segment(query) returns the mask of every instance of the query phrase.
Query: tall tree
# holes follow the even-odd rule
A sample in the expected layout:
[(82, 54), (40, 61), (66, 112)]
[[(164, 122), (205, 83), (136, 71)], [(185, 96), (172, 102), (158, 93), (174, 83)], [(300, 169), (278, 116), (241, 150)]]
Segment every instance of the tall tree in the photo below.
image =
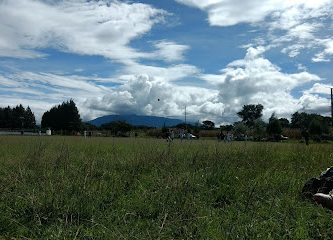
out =
[(249, 104), (251, 105), (244, 105), (241, 111), (237, 113), (240, 118), (242, 118), (242, 122), (246, 124), (248, 126), (252, 127), (255, 125), (255, 121), (261, 118), (262, 116), (262, 112), (264, 108), (263, 105), (259, 104), (255, 105), (253, 104)]
[(12, 120), (13, 118), (12, 113), (12, 109), (8, 106), (9, 107), (1, 108), (0, 109), (0, 127), (3, 128), (12, 128)]
[(82, 121), (81, 121), (79, 112), (74, 101), (72, 99), (59, 105), (53, 107), (48, 111), (43, 114), (41, 123), (42, 127), (46, 128), (48, 127), (53, 129), (54, 130), (60, 130), (77, 131), (81, 129), (82, 125)]
[(279, 119), (276, 118), (274, 113), (273, 113), (270, 118), (269, 121), (268, 126), (267, 124), (266, 130), (269, 135), (278, 135), (282, 133), (282, 129)]
[(215, 123), (209, 120), (206, 120), (202, 122), (203, 125), (201, 126), (205, 129), (214, 129), (215, 127)]
[(26, 110), (21, 104), (13, 108), (9, 106), (4, 108), (0, 108), (0, 128), (8, 128), (15, 129), (24, 127), (25, 128), (34, 128), (36, 123), (34, 114), (28, 106)]
[(235, 134), (237, 135), (246, 134), (249, 130), (247, 126), (243, 123), (241, 122), (237, 122), (236, 124), (235, 122), (233, 129)]
[(36, 122), (35, 117), (29, 106), (28, 106), (25, 111), (24, 118), (24, 127), (27, 128), (34, 128), (36, 126)]
[(290, 127), (290, 123), (288, 119), (284, 118), (279, 118), (279, 121), (282, 128), (289, 128)]
[(8, 105), (8, 107), (4, 109), (5, 120), (5, 124), (4, 127), (7, 128), (14, 128), (14, 120), (13, 111)]
[(19, 105), (14, 108), (13, 109), (13, 123), (12, 123), (14, 128), (21, 128), (26, 126), (24, 126), (25, 110), (21, 103), (20, 105)]
[(234, 126), (232, 125), (221, 125), (220, 127), (221, 131), (231, 131), (235, 128), (233, 127), (237, 125), (237, 124), (236, 122)]
[(311, 120), (310, 119), (309, 114), (308, 114), (304, 112), (298, 113), (300, 112), (294, 112), (296, 113), (292, 114), (291, 121), (291, 127), (293, 128), (308, 129), (309, 125)]
[(265, 136), (266, 138), (266, 130), (267, 124), (263, 121), (260, 119), (256, 119), (258, 120), (255, 120), (253, 124), (254, 124), (252, 128), (253, 128), (254, 132), (253, 131), (254, 135), (254, 138), (258, 140), (260, 140), (264, 138)]
[(311, 126), (311, 123), (313, 123), (313, 126), (316, 126), (315, 128), (319, 128), (317, 126), (320, 125), (321, 131), (323, 133), (329, 133), (330, 119), (329, 117), (325, 117), (317, 114), (309, 114), (304, 112), (298, 113), (300, 112), (295, 112), (292, 116), (291, 120), (291, 124), (290, 124), (292, 128), (298, 128), (304, 130), (309, 130)]
[(309, 133), (313, 136), (320, 136), (323, 132), (323, 127), (319, 120), (318, 119), (314, 119), (310, 122), (309, 127)]

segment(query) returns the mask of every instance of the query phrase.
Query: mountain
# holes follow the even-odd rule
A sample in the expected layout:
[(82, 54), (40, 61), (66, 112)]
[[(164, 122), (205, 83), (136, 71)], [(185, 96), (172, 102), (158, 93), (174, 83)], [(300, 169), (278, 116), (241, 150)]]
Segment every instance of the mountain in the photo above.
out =
[(125, 121), (130, 124), (136, 126), (146, 126), (159, 128), (164, 126), (164, 124), (168, 127), (177, 125), (178, 124), (183, 123), (183, 121), (179, 119), (175, 119), (162, 117), (150, 116), (149, 116), (127, 115), (106, 115), (108, 116), (103, 116), (87, 122), (96, 126), (100, 126), (105, 123), (108, 123), (114, 121)]

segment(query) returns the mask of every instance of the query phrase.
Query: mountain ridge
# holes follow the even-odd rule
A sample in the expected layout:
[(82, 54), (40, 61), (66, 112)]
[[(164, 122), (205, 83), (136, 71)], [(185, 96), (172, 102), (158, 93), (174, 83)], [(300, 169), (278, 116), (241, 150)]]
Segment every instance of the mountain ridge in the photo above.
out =
[(136, 126), (142, 126), (155, 127), (157, 128), (162, 127), (165, 125), (167, 127), (174, 126), (178, 124), (185, 122), (179, 119), (163, 117), (151, 116), (139, 115), (129, 114), (125, 114), (123, 115), (107, 115), (88, 121), (88, 123), (92, 124), (98, 127), (102, 125), (103, 124), (108, 123), (114, 121), (125, 121), (130, 124)]

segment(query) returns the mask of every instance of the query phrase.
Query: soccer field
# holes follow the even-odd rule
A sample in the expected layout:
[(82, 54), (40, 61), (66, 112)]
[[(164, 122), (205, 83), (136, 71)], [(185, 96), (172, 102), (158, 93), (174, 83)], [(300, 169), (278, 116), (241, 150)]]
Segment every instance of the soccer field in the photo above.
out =
[(333, 216), (331, 212), (301, 199), (300, 192), (306, 180), (319, 174), (333, 163), (333, 143), (324, 144), (276, 143), (237, 142), (227, 143), (210, 140), (176, 141), (169, 143), (160, 139), (109, 138), (51, 137), (0, 137), (0, 238), (9, 239), (333, 239)]

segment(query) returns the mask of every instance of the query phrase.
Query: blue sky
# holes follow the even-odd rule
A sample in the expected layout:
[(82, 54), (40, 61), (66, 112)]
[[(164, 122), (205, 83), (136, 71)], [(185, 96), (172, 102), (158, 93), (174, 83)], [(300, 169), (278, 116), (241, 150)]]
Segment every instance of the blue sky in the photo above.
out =
[(233, 0), (166, 0), (126, 1), (104, 0), (96, 1), (74, 0), (24, 0), (20, 1), (0, 0), (0, 106), (23, 104), (30, 106), (39, 121), (44, 112), (53, 106), (71, 98), (76, 102), (84, 121), (108, 114), (133, 114), (175, 117), (183, 117), (185, 105), (190, 118), (195, 121), (208, 119), (221, 123), (237, 121), (237, 113), (244, 104), (263, 104), (266, 120), (273, 112), (279, 117), (288, 117), (297, 110), (329, 115), (330, 107), (329, 95), (333, 82), (332, 60), (333, 56), (333, 0), (253, 0), (249, 1)]

